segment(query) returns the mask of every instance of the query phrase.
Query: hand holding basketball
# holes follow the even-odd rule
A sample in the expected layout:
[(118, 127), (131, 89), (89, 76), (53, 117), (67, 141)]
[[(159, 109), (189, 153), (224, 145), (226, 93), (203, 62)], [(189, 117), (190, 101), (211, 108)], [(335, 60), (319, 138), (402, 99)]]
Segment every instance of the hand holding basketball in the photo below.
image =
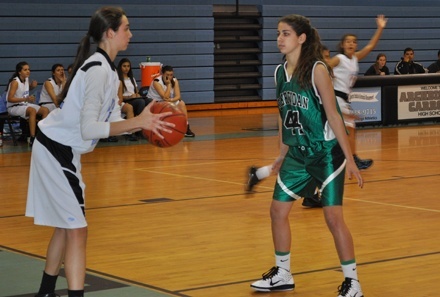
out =
[(162, 148), (166, 147), (170, 147), (175, 145), (180, 142), (183, 138), (187, 129), (187, 119), (184, 113), (179, 109), (172, 104), (164, 101), (158, 102), (150, 103), (146, 108), (150, 107), (150, 112), (154, 115), (165, 115), (160, 119), (164, 122), (168, 124), (171, 129), (154, 131), (155, 130), (149, 130), (143, 129), (143, 134), (151, 144)]
[(139, 127), (143, 130), (147, 130), (151, 131), (161, 137), (161, 131), (165, 133), (170, 133), (172, 132), (171, 128), (173, 128), (174, 124), (162, 120), (163, 118), (172, 114), (172, 112), (166, 112), (159, 114), (154, 113), (150, 111), (153, 105), (156, 101), (154, 100), (148, 104), (139, 116), (135, 117), (134, 119), (138, 120), (140, 124)]

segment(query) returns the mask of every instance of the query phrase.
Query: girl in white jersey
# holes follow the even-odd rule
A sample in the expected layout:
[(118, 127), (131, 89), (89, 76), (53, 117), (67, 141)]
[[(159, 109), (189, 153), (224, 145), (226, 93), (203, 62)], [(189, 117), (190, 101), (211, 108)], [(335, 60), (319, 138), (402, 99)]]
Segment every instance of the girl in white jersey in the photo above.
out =
[(49, 114), (49, 110), (34, 103), (36, 99), (34, 95), (30, 95), (29, 91), (37, 86), (37, 82), (33, 81), (29, 84), (30, 69), (29, 64), (24, 61), (18, 63), (16, 66), (16, 70), (10, 79), (7, 91), (7, 105), (8, 113), (13, 116), (19, 116), (28, 120), (30, 137), (29, 145), (32, 146), (35, 138), (37, 121), (37, 114), (43, 118), (44, 118)]
[(118, 70), (119, 79), (121, 80), (120, 90), (118, 91), (123, 94), (121, 94), (123, 102), (127, 102), (133, 106), (134, 113), (136, 116), (142, 112), (142, 111), (149, 102), (149, 100), (145, 100), (139, 93), (138, 87), (135, 79), (133, 73), (130, 60), (126, 58), (122, 58), (118, 64), (117, 70)]
[[(160, 137), (159, 131), (172, 132), (169, 128), (175, 126), (160, 120), (171, 113), (154, 114), (150, 112), (151, 104), (138, 116), (124, 121), (108, 122), (117, 100), (119, 81), (115, 66), (113, 62), (119, 51), (125, 50), (132, 36), (125, 12), (121, 8), (105, 7), (96, 11), (91, 19), (88, 31), (79, 46), (72, 73), (61, 95), (64, 100), (57, 109), (51, 112), (48, 117), (39, 123), (40, 130), (35, 141), (32, 154), (26, 211), (26, 215), (34, 218), (34, 224), (55, 227), (47, 252), (47, 259), (40, 288), (36, 297), (55, 297), (55, 286), (60, 267), (63, 262), (67, 280), (69, 297), (80, 297), (84, 295), (84, 287), (86, 260), (87, 223), (85, 219), (84, 184), (82, 180), (80, 158), (82, 154), (92, 151), (100, 138), (143, 129), (151, 130)], [(97, 46), (96, 52), (90, 56), (91, 37)]]
[(52, 77), (47, 80), (43, 85), (42, 92), (41, 90), (39, 105), (47, 108), (52, 111), (59, 106), (59, 95), (61, 94), (62, 90), (65, 86), (66, 82), (65, 70), (62, 64), (54, 64), (52, 67)]
[(340, 108), (343, 114), (345, 123), (348, 130), (351, 149), (354, 154), (355, 161), (359, 169), (368, 169), (372, 164), (374, 160), (368, 159), (361, 160), (356, 154), (355, 143), (355, 120), (356, 118), (349, 102), (349, 95), (358, 75), (359, 67), (358, 62), (367, 56), (376, 46), (387, 23), (387, 19), (382, 15), (378, 15), (376, 20), (377, 28), (376, 32), (365, 47), (358, 51), (357, 50), (357, 37), (352, 34), (345, 34), (342, 38), (339, 44), (339, 53), (328, 61), (329, 66), (333, 68), (334, 75), (333, 82), (336, 95)]
[[(178, 79), (174, 77), (174, 71), (172, 67), (168, 65), (161, 67), (161, 76), (154, 79), (149, 89), (147, 96), (148, 98), (160, 101), (166, 101), (173, 104), (181, 110), (185, 115), (188, 119), (187, 109), (185, 103), (181, 97), (180, 87)], [(191, 130), (189, 124), (187, 124), (187, 130), (184, 137), (195, 137), (195, 134)]]

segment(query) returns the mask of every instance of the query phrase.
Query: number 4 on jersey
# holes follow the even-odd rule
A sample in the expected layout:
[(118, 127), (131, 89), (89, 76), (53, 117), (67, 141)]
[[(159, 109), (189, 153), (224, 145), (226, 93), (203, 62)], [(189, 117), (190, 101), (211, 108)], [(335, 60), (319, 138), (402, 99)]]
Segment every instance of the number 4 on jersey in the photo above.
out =
[(294, 111), (291, 110), (287, 111), (284, 121), (284, 125), (286, 129), (291, 129), (292, 131), (292, 135), (296, 135), (296, 132), (297, 130), (299, 135), (303, 135), (304, 133), (302, 125), (299, 121), (299, 115), (298, 111)]

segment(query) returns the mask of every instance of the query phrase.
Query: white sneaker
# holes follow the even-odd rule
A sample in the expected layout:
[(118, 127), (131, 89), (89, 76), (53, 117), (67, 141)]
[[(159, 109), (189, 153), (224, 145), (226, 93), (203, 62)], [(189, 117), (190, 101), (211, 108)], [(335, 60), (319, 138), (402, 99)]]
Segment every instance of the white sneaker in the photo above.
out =
[(339, 286), (338, 291), (339, 289), (339, 293), (338, 297), (364, 297), (359, 281), (351, 278), (345, 278), (344, 282)]
[(277, 266), (273, 266), (270, 270), (266, 272), (262, 275), (262, 279), (251, 284), (251, 288), (257, 291), (267, 292), (274, 291), (284, 291), (293, 290), (295, 286), (293, 278), (291, 272)]

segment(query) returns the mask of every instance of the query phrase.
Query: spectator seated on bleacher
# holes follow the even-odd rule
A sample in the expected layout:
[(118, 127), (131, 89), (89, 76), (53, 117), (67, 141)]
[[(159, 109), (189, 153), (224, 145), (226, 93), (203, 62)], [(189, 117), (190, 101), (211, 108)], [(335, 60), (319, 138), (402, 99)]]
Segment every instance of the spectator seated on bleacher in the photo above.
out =
[(54, 64), (52, 67), (52, 75), (49, 79), (44, 82), (40, 95), (40, 99), (38, 104), (45, 107), (51, 111), (58, 107), (59, 107), (60, 98), (59, 97), (66, 83), (66, 77), (64, 68), (62, 64)]
[(37, 82), (33, 81), (29, 84), (30, 69), (27, 62), (19, 62), (16, 66), (16, 70), (10, 79), (7, 90), (7, 105), (8, 113), (13, 116), (19, 116), (28, 120), (29, 126), (29, 144), (31, 147), (35, 138), (37, 121), (37, 114), (43, 118), (44, 118), (48, 115), (49, 111), (46, 107), (40, 106), (34, 103), (36, 99), (34, 95), (30, 95), (29, 91), (37, 86)]

